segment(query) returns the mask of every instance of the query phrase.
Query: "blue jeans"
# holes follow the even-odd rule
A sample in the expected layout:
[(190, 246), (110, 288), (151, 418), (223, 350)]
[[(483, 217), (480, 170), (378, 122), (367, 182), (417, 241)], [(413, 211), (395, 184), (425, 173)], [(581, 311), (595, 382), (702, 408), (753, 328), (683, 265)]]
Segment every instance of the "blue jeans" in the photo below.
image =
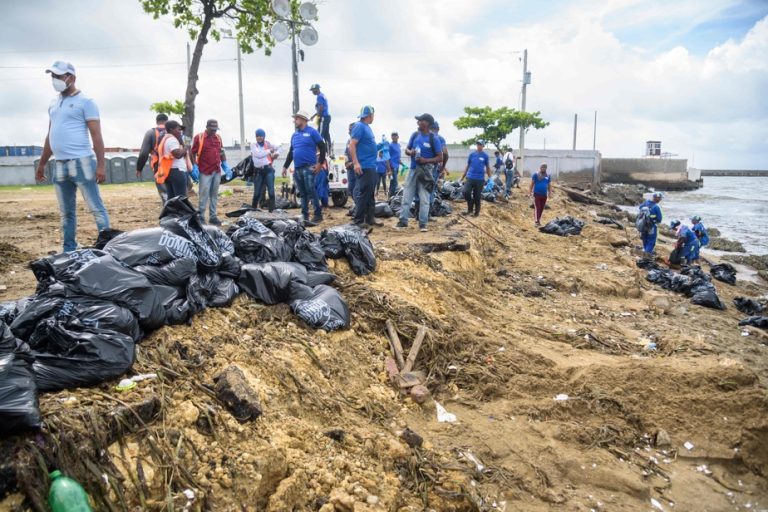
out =
[(512, 187), (512, 183), (514, 182), (514, 170), (505, 170), (504, 174), (505, 176), (505, 195), (508, 196), (510, 195)]
[(254, 184), (254, 192), (252, 200), (252, 208), (258, 208), (261, 201), (264, 196), (265, 188), (269, 198), (268, 206), (272, 209), (274, 208), (275, 194), (274, 182), (275, 178), (275, 169), (271, 166), (255, 169)]
[(328, 154), (333, 154), (332, 147), (332, 142), (330, 133), (330, 129), (331, 115), (323, 116), (320, 123), (320, 129), (319, 129), (321, 136), (324, 140), (326, 142)]
[(311, 199), (314, 209), (314, 216), (317, 218), (322, 218), (322, 212), (320, 203), (317, 196), (315, 185), (315, 175), (311, 166), (305, 166), (294, 169), (294, 181), (301, 197), (301, 208), (302, 214), (305, 220), (309, 220), (309, 203)]
[(199, 214), (204, 221), (209, 202), (210, 204), (210, 213), (209, 220), (217, 219), (218, 190), (221, 179), (221, 172), (217, 171), (210, 175), (201, 173), (199, 179)]
[(410, 216), (410, 208), (413, 201), (417, 195), (419, 199), (418, 216), (419, 226), (426, 226), (429, 216), (430, 204), (429, 199), (430, 195), (425, 186), (417, 179), (416, 174), (418, 167), (409, 171), (404, 188), (401, 213), (400, 218), (400, 222), (407, 224)]
[(96, 181), (96, 159), (92, 156), (77, 159), (63, 160), (56, 160), (53, 180), (60, 210), (64, 252), (74, 251), (77, 247), (76, 236), (77, 223), (76, 214), (76, 191), (80, 190), (93, 215), (99, 232), (109, 229), (110, 225), (109, 217), (100, 195), (98, 185)]
[(318, 199), (324, 207), (328, 206), (329, 197), (330, 193), (328, 177), (328, 170), (322, 169), (315, 177), (315, 186)]
[(167, 200), (180, 196), (187, 197), (187, 177), (188, 173), (177, 168), (171, 168), (168, 176), (165, 181), (164, 185), (166, 189)]
[(432, 174), (434, 179), (435, 185), (434, 189), (432, 191), (429, 195), (429, 206), (433, 203), (437, 193), (438, 188), (437, 183), (441, 172), (440, 168), (442, 164), (438, 165), (435, 165)]
[(356, 182), (356, 187), (359, 202), (356, 201), (354, 221), (359, 224), (364, 223), (371, 225), (374, 223), (375, 199), (375, 189), (379, 179), (379, 175), (374, 168), (362, 169), (363, 174), (358, 176)]

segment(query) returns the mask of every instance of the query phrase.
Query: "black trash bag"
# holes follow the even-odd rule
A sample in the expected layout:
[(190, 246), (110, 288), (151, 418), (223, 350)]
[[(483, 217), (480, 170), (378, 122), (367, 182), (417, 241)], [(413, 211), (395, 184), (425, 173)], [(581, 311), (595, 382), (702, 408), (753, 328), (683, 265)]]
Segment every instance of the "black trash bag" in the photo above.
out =
[(205, 232), (208, 233), (215, 243), (218, 249), (222, 253), (227, 253), (234, 254), (235, 247), (232, 241), (227, 234), (216, 226), (206, 225), (204, 227)]
[(606, 225), (609, 225), (621, 230), (625, 229), (624, 225), (614, 219), (610, 218), (603, 217), (599, 217), (597, 220), (598, 223)]
[(68, 254), (51, 256), (43, 259), (34, 261), (30, 265), (39, 281), (38, 293), (49, 291), (58, 296), (78, 296), (85, 295), (116, 303), (129, 309), (138, 316), (140, 325), (147, 330), (156, 329), (164, 324), (164, 312), (152, 285), (146, 277), (103, 251), (89, 250), (79, 250)]
[(286, 233), (291, 233), (304, 232), (305, 230), (303, 225), (299, 221), (292, 219), (266, 219), (262, 223), (273, 232), (278, 235), (286, 235)]
[(682, 263), (682, 255), (681, 253), (682, 249), (680, 248), (676, 248), (670, 253), (669, 258), (668, 262), (672, 265), (681, 265)]
[(374, 271), (376, 267), (376, 259), (372, 244), (365, 231), (354, 225), (341, 225), (324, 230), (321, 234), (321, 241), (326, 257), (335, 258), (346, 257), (353, 271), (358, 275), (366, 275)]
[(107, 243), (116, 237), (124, 233), (124, 231), (112, 229), (105, 229), (107, 230), (99, 231), (97, 239), (94, 243), (93, 248), (100, 250), (103, 250)]
[(0, 321), (10, 325), (17, 316), (23, 312), (34, 297), (26, 297), (28, 298), (23, 298), (16, 301), (0, 302)]
[(716, 279), (731, 285), (736, 285), (736, 275), (737, 271), (733, 266), (727, 263), (723, 263), (721, 264), (711, 266), (710, 271), (711, 276)]
[(296, 202), (283, 197), (275, 197), (275, 209), (282, 210), (295, 209), (301, 206)]
[(646, 277), (647, 281), (660, 285), (662, 288), (669, 289), (672, 278), (675, 273), (668, 269), (662, 268), (656, 268), (649, 271)]
[(641, 269), (650, 270), (659, 269), (659, 266), (653, 258), (641, 258), (636, 261), (636, 266)]
[(374, 210), (374, 217), (379, 218), (390, 218), (394, 216), (394, 212), (390, 206), (387, 202), (376, 202)]
[(98, 384), (118, 377), (127, 371), (132, 366), (135, 356), (135, 345), (130, 336), (113, 331), (92, 327), (85, 327), (81, 329), (69, 329), (53, 317), (48, 317), (37, 327), (36, 332), (45, 334), (35, 346), (30, 343), (32, 350), (30, 354), (34, 359), (32, 370), (40, 391), (54, 391)]
[(239, 276), (242, 263), (234, 254), (226, 254), (222, 256), (221, 263), (216, 273), (223, 277), (228, 277), (236, 280)]
[(496, 202), (497, 194), (494, 192), (484, 192), (480, 194), (483, 201), (484, 200), (490, 202)]
[(17, 434), (29, 430), (41, 428), (41, 417), (39, 409), (37, 384), (27, 361), (17, 354), (13, 353), (0, 354), (0, 437)]
[(197, 273), (197, 260), (190, 258), (180, 258), (159, 266), (143, 265), (134, 267), (134, 270), (142, 274), (154, 285), (159, 285), (176, 287), (181, 286), (186, 286), (192, 276)]
[(707, 282), (711, 282), (711, 277), (703, 271), (699, 265), (686, 265), (681, 268), (680, 273), (684, 275), (688, 276), (694, 279), (699, 279)]
[(204, 228), (197, 211), (186, 197), (180, 196), (171, 199), (165, 203), (160, 215), (160, 226), (175, 234), (188, 239), (193, 243), (198, 261), (198, 268), (204, 272), (211, 272), (216, 270), (220, 264), (222, 254), (213, 238)]
[(28, 342), (32, 348), (45, 343), (45, 337), (48, 333), (43, 329), (38, 329), (46, 319), (52, 319), (68, 330), (81, 330), (93, 328), (121, 333), (129, 336), (133, 341), (138, 342), (143, 336), (137, 319), (133, 312), (127, 308), (109, 301), (82, 295), (59, 295), (52, 291), (36, 296), (22, 313), (18, 315), (10, 327), (14, 335)]
[(768, 316), (752, 316), (747, 318), (740, 321), (739, 324), (741, 326), (752, 326), (764, 329), (768, 329)]
[(273, 262), (269, 263), (262, 263), (246, 264), (242, 266), (240, 278), (238, 280), (238, 285), (248, 296), (270, 305), (287, 302), (293, 298), (291, 294), (291, 284), (294, 282), (306, 285), (308, 276), (307, 271), (302, 265), (296, 263), (280, 262)]
[(255, 174), (255, 170), (252, 158), (249, 156), (243, 159), (236, 165), (232, 169), (233, 173), (233, 177), (241, 177), (245, 179), (253, 178)]
[(181, 258), (189, 258), (197, 261), (197, 254), (193, 242), (168, 230), (159, 227), (136, 230), (122, 234), (112, 240), (103, 249), (119, 260), (131, 267), (142, 265), (160, 266)]
[(551, 221), (539, 229), (542, 233), (552, 234), (560, 236), (572, 236), (580, 234), (585, 224), (583, 221), (570, 216), (566, 216), (561, 218), (557, 218)]
[(216, 226), (205, 226), (204, 229), (209, 234), (216, 244), (221, 253), (221, 261), (215, 272), (224, 277), (230, 277), (236, 280), (239, 275), (241, 263), (235, 254), (235, 248), (234, 244), (228, 235)]
[(755, 316), (761, 314), (765, 309), (765, 305), (760, 302), (756, 300), (750, 299), (743, 297), (736, 297), (733, 301), (735, 306), (738, 311), (751, 316)]
[(328, 270), (328, 265), (323, 247), (319, 239), (313, 233), (305, 232), (293, 245), (293, 252), (292, 261), (302, 264), (310, 271), (324, 272)]
[(248, 204), (243, 203), (239, 209), (225, 213), (226, 218), (237, 218), (247, 213), (256, 210)]
[(0, 355), (6, 354), (11, 352), (19, 354), (29, 353), (30, 348), (26, 343), (15, 336), (9, 325), (2, 321), (0, 321)]
[(241, 217), (236, 224), (236, 228), (230, 235), (235, 247), (235, 255), (245, 263), (278, 262), (276, 261), (289, 262), (292, 257), (292, 250), (285, 240), (277, 235), (256, 219), (245, 217)]
[(314, 271), (307, 271), (307, 277), (306, 282), (307, 286), (314, 287), (323, 284), (327, 285), (332, 283), (336, 279), (336, 275), (328, 272)]
[(349, 307), (337, 290), (327, 285), (321, 285), (311, 288), (299, 284), (294, 286), (293, 294), (295, 299), (291, 301), (290, 306), (294, 313), (312, 327), (331, 331), (348, 327), (350, 322)]
[(726, 306), (721, 300), (717, 294), (715, 287), (710, 283), (706, 283), (692, 289), (692, 295), (691, 302), (694, 304), (714, 309), (725, 310)]
[(216, 308), (229, 306), (239, 293), (239, 289), (234, 279), (229, 277), (225, 277), (215, 273), (208, 273), (206, 274), (196, 274), (191, 278), (186, 291), (190, 309), (194, 313), (199, 312), (208, 307)]
[(452, 207), (449, 203), (442, 200), (438, 197), (436, 197), (430, 208), (430, 216), (435, 217), (444, 217), (450, 215), (453, 211)]
[(166, 325), (178, 325), (186, 323), (191, 319), (193, 312), (187, 296), (186, 287), (162, 286), (155, 286), (156, 290), (165, 310), (166, 320)]

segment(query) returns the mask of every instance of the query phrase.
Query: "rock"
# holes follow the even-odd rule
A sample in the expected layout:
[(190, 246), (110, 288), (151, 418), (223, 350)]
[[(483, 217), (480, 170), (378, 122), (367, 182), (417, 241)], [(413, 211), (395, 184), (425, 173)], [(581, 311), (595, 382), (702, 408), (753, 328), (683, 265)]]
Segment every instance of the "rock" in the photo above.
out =
[(368, 495), (366, 498), (366, 503), (370, 505), (376, 505), (380, 502), (378, 496), (374, 495)]
[(190, 401), (186, 400), (179, 404), (179, 412), (181, 417), (187, 425), (191, 425), (195, 423), (199, 418), (200, 412), (196, 406)]
[(323, 435), (335, 441), (340, 442), (344, 441), (346, 435), (344, 431), (340, 429), (333, 429), (326, 431)]
[(655, 446), (660, 448), (664, 447), (668, 447), (672, 445), (671, 439), (668, 433), (664, 429), (659, 429), (655, 435)]
[(612, 236), (609, 239), (609, 243), (612, 247), (617, 248), (626, 247), (630, 245), (629, 241), (626, 237)]
[(418, 434), (409, 428), (406, 428), (401, 434), (401, 438), (405, 441), (408, 446), (412, 448), (421, 447), (423, 443), (423, 438)]
[(263, 412), (257, 391), (252, 388), (248, 382), (242, 370), (237, 365), (231, 365), (214, 378), (216, 396), (228, 409), (237, 420), (241, 422), (252, 421), (261, 416)]
[(746, 251), (744, 247), (740, 242), (730, 240), (723, 238), (714, 237), (710, 239), (709, 243), (706, 247), (710, 249), (725, 251), (730, 252), (736, 252), (745, 253)]
[(415, 402), (419, 404), (423, 404), (430, 398), (431, 394), (428, 388), (420, 384), (419, 385), (413, 386), (410, 391), (410, 395)]
[(644, 298), (648, 305), (653, 308), (668, 313), (672, 308), (672, 304), (669, 298), (664, 294), (652, 292), (647, 292)]
[(336, 511), (343, 512), (354, 512), (355, 498), (343, 491), (337, 489), (332, 491), (330, 497), (330, 503), (334, 505)]

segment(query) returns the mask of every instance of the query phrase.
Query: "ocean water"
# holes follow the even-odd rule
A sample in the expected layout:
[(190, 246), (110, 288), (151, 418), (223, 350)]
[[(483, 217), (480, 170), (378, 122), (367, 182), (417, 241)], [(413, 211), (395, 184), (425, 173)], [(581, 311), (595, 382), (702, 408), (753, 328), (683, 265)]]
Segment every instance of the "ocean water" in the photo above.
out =
[(768, 177), (704, 177), (704, 186), (696, 191), (666, 193), (661, 205), (665, 223), (677, 218), (690, 226), (690, 216), (699, 214), (705, 227), (714, 227), (720, 230), (724, 238), (740, 241), (748, 252), (754, 254), (768, 254)]

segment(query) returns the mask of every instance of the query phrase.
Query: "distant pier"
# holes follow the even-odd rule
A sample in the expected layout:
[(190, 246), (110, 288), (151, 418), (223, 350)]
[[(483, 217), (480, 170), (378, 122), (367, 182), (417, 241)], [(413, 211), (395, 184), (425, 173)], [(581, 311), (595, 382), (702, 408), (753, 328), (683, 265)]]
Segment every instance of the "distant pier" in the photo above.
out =
[(768, 170), (715, 170), (701, 169), (701, 177), (727, 176), (736, 177), (768, 177)]

